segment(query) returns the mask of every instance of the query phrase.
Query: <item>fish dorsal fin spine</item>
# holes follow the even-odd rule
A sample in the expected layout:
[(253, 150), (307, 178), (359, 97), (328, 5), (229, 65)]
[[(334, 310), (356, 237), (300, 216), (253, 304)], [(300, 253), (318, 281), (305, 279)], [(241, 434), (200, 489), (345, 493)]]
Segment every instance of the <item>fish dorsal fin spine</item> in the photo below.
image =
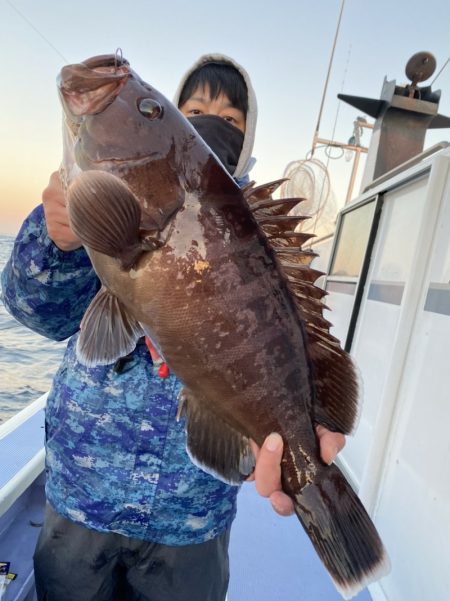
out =
[(244, 191), (244, 196), (260, 229), (264, 233), (268, 245), (272, 248), (276, 262), (292, 295), (299, 317), (303, 323), (307, 338), (306, 349), (310, 362), (311, 372), (313, 382), (315, 421), (334, 431), (349, 433), (353, 430), (357, 419), (358, 395), (358, 380), (355, 368), (349, 355), (342, 349), (338, 340), (330, 334), (331, 323), (322, 315), (325, 307), (323, 300), (327, 293), (314, 284), (324, 273), (310, 266), (317, 253), (303, 247), (314, 235), (295, 231), (296, 226), (309, 217), (305, 215), (292, 215), (288, 213), (304, 199), (302, 198), (273, 199), (272, 194), (285, 180), (281, 179), (258, 187), (249, 184)]
[(293, 230), (289, 230), (287, 231), (279, 232), (278, 234), (268, 235), (269, 240), (272, 247), (275, 248), (285, 247), (293, 245), (297, 245), (302, 246), (306, 242), (310, 240), (315, 237), (315, 234), (308, 233), (304, 232), (297, 232)]
[(254, 182), (251, 182), (243, 188), (244, 196), (250, 207), (257, 202), (269, 200), (273, 200), (272, 195), (286, 180), (286, 178), (283, 178), (255, 187)]

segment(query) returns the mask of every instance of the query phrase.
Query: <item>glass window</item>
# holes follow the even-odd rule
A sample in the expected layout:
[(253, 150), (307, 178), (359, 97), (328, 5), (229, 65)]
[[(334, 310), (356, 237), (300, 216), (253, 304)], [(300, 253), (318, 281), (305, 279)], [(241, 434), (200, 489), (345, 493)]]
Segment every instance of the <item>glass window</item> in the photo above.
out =
[(342, 215), (339, 235), (330, 272), (330, 276), (341, 276), (357, 278), (360, 273), (366, 250), (376, 204), (375, 199), (350, 211)]

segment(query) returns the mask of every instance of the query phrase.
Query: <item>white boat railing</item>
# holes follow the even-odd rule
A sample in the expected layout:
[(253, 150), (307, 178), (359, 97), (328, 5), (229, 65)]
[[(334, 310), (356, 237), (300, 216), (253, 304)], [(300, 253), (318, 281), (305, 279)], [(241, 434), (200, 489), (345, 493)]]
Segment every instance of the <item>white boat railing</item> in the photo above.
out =
[(44, 435), (43, 431), (44, 421), (43, 411), (46, 403), (47, 394), (45, 394), (5, 422), (0, 425), (0, 451), (3, 457), (8, 457), (9, 463), (5, 462), (0, 479), (0, 516), (5, 514), (6, 512), (20, 496), (43, 471), (45, 459), (44, 444)]

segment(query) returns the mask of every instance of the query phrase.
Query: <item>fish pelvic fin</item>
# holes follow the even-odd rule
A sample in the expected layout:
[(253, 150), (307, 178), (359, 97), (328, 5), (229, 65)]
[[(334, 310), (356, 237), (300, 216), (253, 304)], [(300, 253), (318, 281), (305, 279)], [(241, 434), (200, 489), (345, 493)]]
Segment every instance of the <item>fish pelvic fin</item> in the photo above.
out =
[(76, 349), (77, 357), (81, 363), (89, 367), (111, 364), (133, 351), (137, 342), (144, 334), (140, 325), (127, 311), (121, 302), (104, 287), (102, 287), (90, 304), (82, 320)]
[(358, 497), (337, 467), (333, 465), (321, 469), (312, 482), (306, 485), (300, 493), (292, 495), (296, 513), (340, 594), (346, 599), (350, 599), (368, 585), (386, 575), (390, 570), (390, 562), (379, 535), (372, 521)]
[(249, 439), (209, 410), (206, 403), (197, 401), (193, 395), (184, 388), (180, 395), (180, 400), (182, 404), (182, 412), (186, 417), (187, 451), (193, 463), (203, 470), (224, 482), (233, 485), (239, 485), (254, 471), (255, 461), (250, 445)]
[(105, 171), (90, 170), (81, 173), (70, 186), (67, 193), (69, 216), (72, 229), (81, 240), (84, 245), (105, 255), (119, 259), (124, 269), (131, 268), (144, 250), (154, 250), (155, 246), (154, 239), (149, 240), (141, 237), (140, 227), (141, 217), (141, 209), (139, 203), (127, 185), (117, 177)]

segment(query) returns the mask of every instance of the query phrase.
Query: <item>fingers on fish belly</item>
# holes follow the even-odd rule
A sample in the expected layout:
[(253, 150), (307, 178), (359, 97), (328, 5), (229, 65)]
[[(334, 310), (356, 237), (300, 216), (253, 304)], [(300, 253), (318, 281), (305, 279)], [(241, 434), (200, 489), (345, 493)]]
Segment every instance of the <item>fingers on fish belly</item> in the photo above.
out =
[(135, 196), (124, 182), (108, 172), (91, 170), (83, 172), (77, 177), (68, 189), (68, 207), (71, 226), (84, 245), (100, 253), (119, 259), (124, 269), (130, 268), (144, 250), (155, 250), (155, 239), (141, 238), (139, 227), (141, 220), (141, 208)]
[(304, 487), (300, 493), (293, 495), (295, 511), (340, 594), (346, 599), (350, 599), (369, 584), (377, 580), (388, 573), (390, 569), (390, 562), (376, 529), (360, 500), (337, 467), (333, 465), (320, 470), (315, 476), (313, 481)]
[(238, 485), (253, 472), (255, 465), (255, 459), (251, 449), (249, 439), (209, 410), (206, 404), (198, 402), (185, 388), (180, 394), (180, 398), (183, 404), (183, 412), (186, 417), (187, 451), (193, 463), (205, 471), (227, 484)]
[(81, 363), (89, 367), (112, 364), (118, 359), (127, 355), (134, 349), (138, 340), (144, 333), (139, 323), (131, 316), (127, 312), (119, 300), (106, 289), (102, 287), (89, 306), (84, 316), (80, 327), (81, 331), (77, 343), (77, 357)]

